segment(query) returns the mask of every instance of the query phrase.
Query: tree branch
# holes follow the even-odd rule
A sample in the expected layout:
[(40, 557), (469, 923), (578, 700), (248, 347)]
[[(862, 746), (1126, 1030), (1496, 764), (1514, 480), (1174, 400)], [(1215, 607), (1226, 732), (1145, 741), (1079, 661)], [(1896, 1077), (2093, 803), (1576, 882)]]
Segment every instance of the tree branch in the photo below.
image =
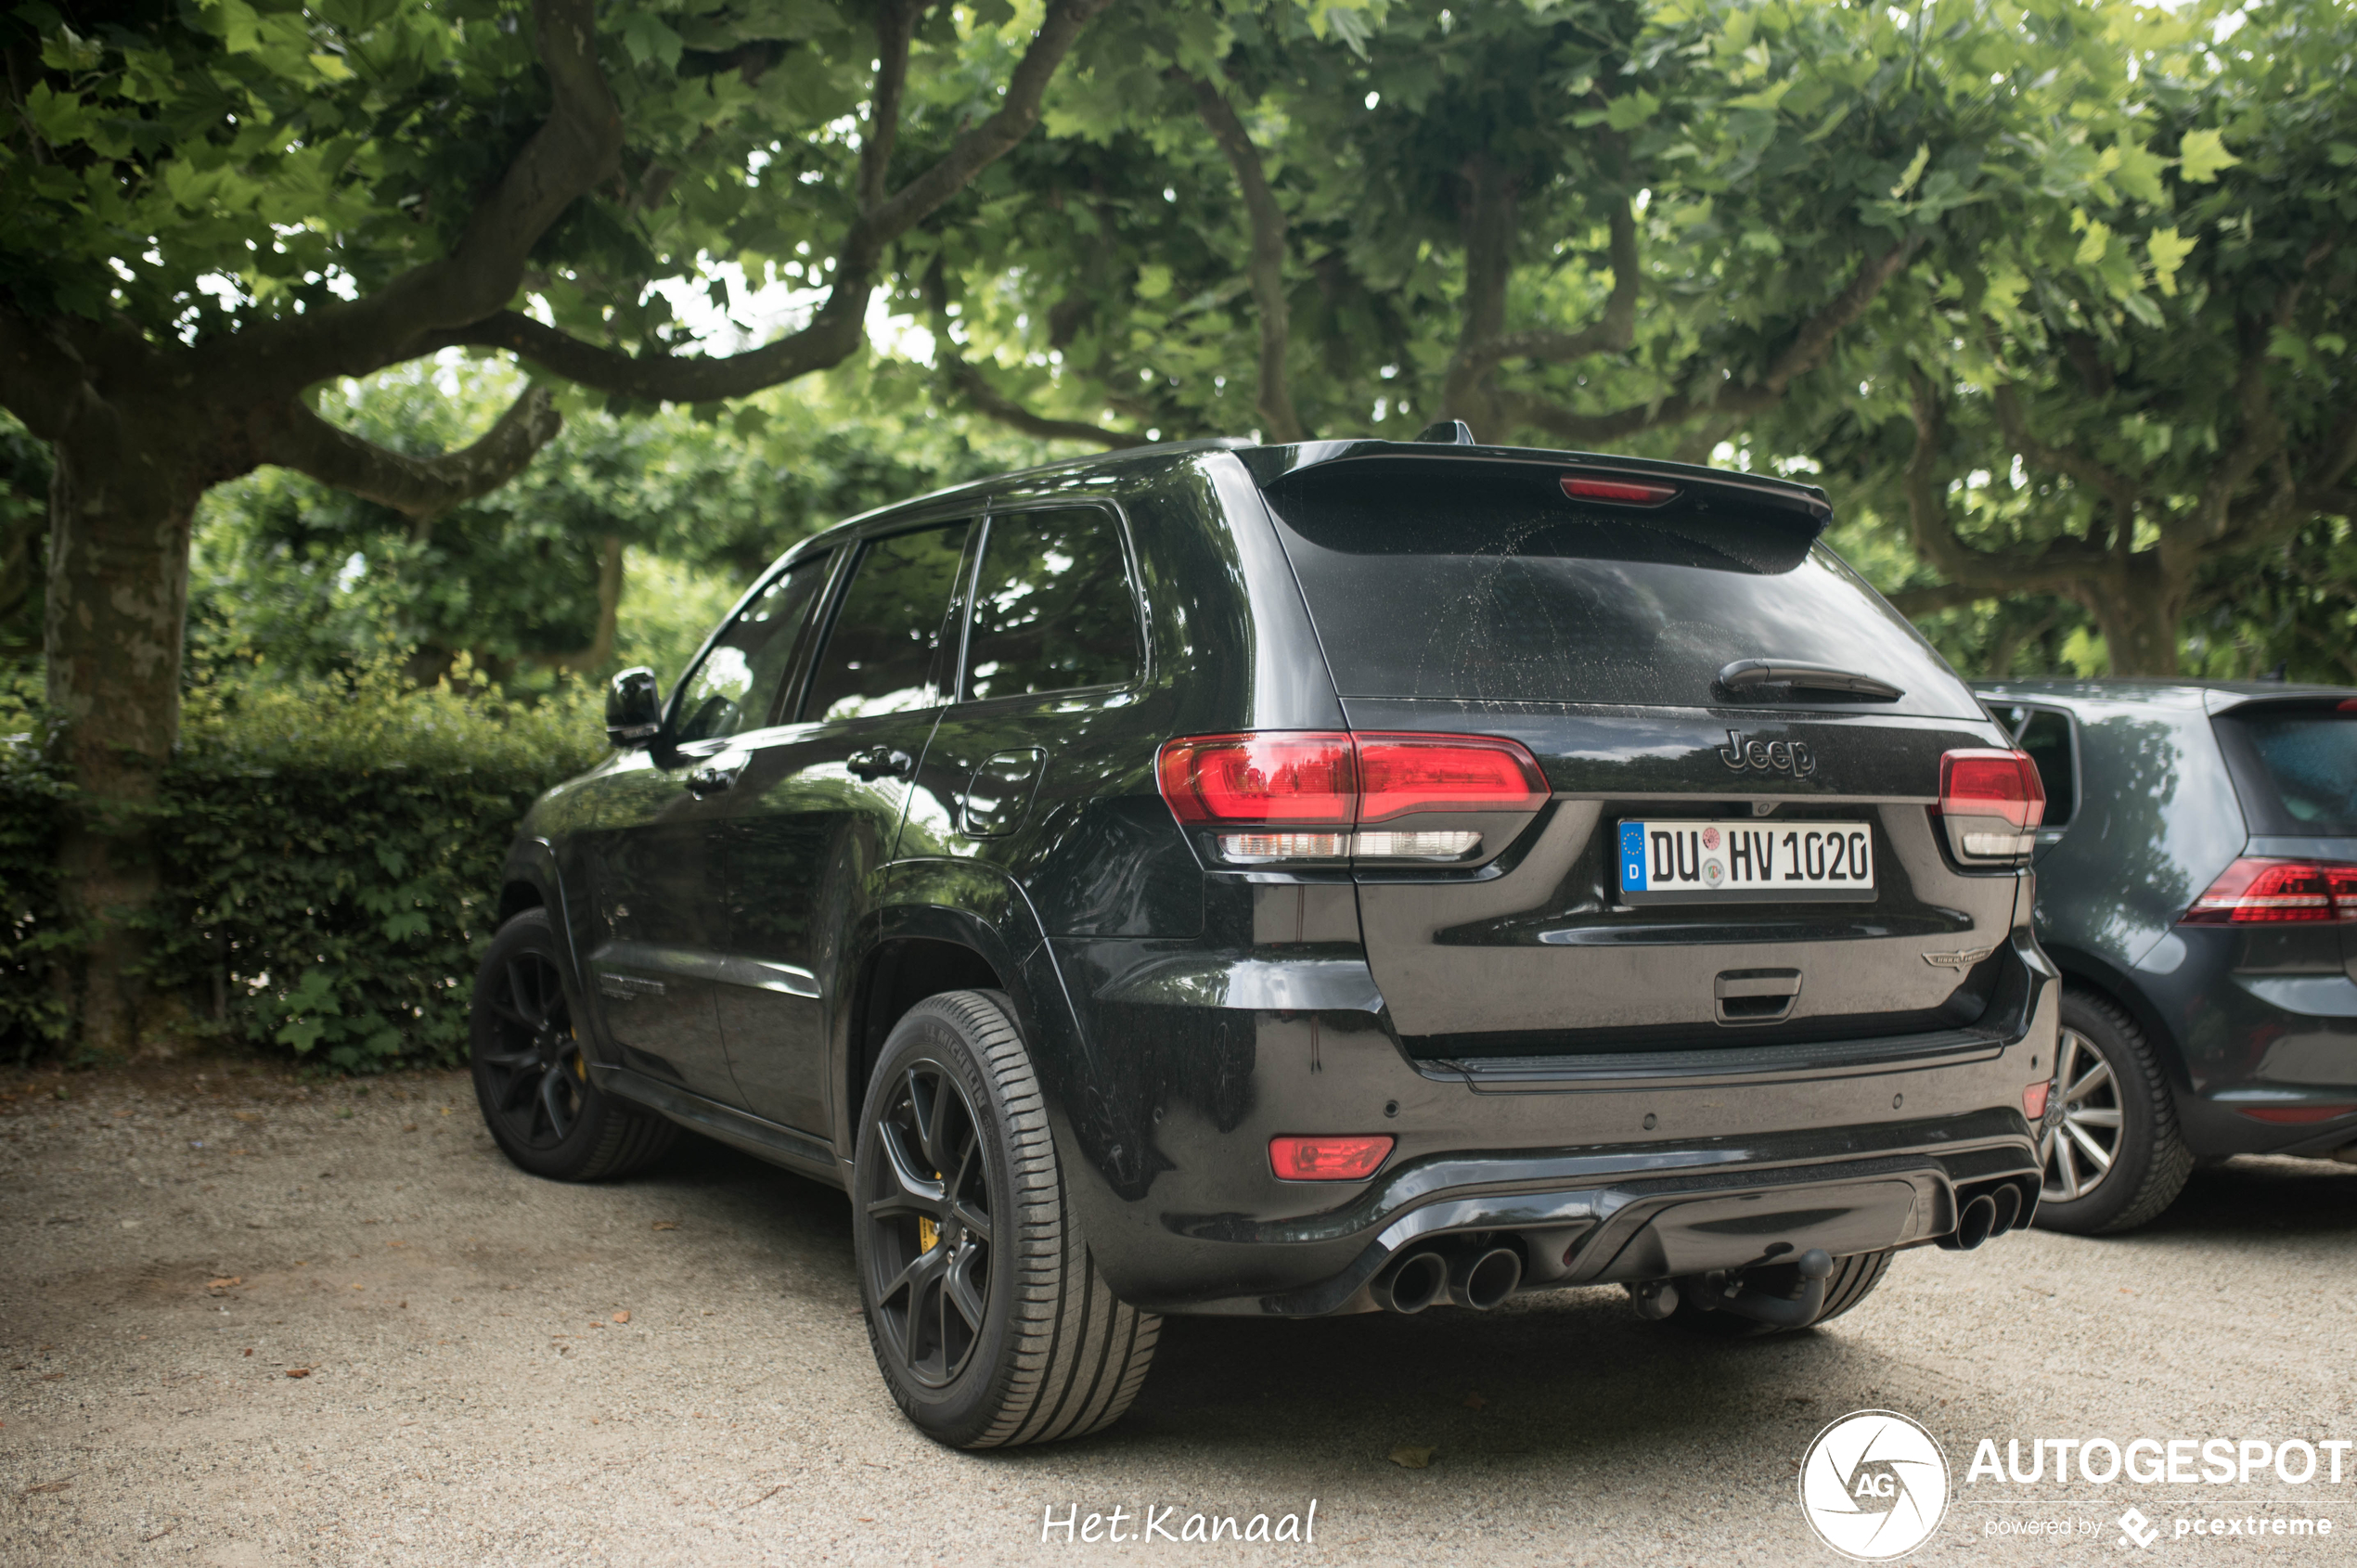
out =
[(261, 440), (260, 460), (279, 465), (413, 517), (432, 514), (506, 484), (561, 429), (561, 420), (544, 388), (528, 387), (483, 437), (462, 450), (426, 459), (398, 454), (329, 423), (300, 402), (285, 405), (282, 418)]
[(887, 245), (952, 198), (984, 169), (1009, 152), (1037, 122), (1046, 88), (1084, 28), (1111, 0), (1051, 0), (1039, 30), (1011, 75), (998, 110), (958, 137), (942, 158), (873, 209), (863, 212), (847, 238), (837, 264), (842, 272), (864, 276)]
[(743, 396), (843, 362), (864, 342), (864, 317), (876, 263), (885, 246), (957, 193), (976, 174), (1011, 149), (1037, 122), (1047, 84), (1084, 27), (1110, 0), (1053, 0), (1042, 26), (1011, 75), (1000, 107), (991, 117), (960, 135), (944, 156), (898, 192), (859, 213), (838, 253), (830, 294), (805, 328), (759, 348), (728, 357), (633, 354), (587, 342), (509, 309), (419, 341), (412, 354), (451, 345), (509, 350), (543, 370), (585, 386), (643, 402), (697, 403)]
[(1465, 188), (1462, 214), (1465, 255), (1460, 340), (1444, 374), (1439, 418), (1464, 418), (1479, 431), (1493, 426), (1498, 409), (1486, 385), (1488, 366), (1479, 362), (1480, 350), (1501, 334), (1512, 263), (1518, 192), (1513, 179), (1483, 152), (1466, 161), (1461, 174)]
[(1949, 609), (2002, 598), (2003, 590), (1980, 584), (1950, 583), (1895, 590), (1885, 596), (1890, 604), (1910, 619)]
[(1256, 405), (1273, 443), (1291, 443), (1309, 438), (1292, 402), (1287, 360), (1290, 322), (1284, 281), (1287, 222), (1267, 181), (1261, 157), (1240, 117), (1213, 83), (1195, 77), (1190, 81), (1203, 120), (1231, 165), (1246, 208), (1251, 232), (1249, 276), (1257, 311), (1260, 348)]
[(936, 355), (942, 362), (945, 379), (960, 399), (976, 412), (1031, 436), (1050, 440), (1067, 440), (1089, 443), (1111, 451), (1149, 444), (1145, 436), (1104, 429), (1083, 420), (1056, 418), (1037, 414), (1011, 400), (993, 387), (979, 367), (959, 356), (944, 334), (936, 334)]
[(45, 323), (28, 318), (5, 302), (0, 302), (0, 405), (16, 417), (37, 440), (54, 441), (66, 425), (76, 392), (88, 378), (84, 358)]
[(1485, 372), (1508, 360), (1520, 358), (1559, 363), (1603, 353), (1625, 353), (1633, 345), (1635, 315), (1641, 279), (1636, 226), (1630, 206), (1624, 198), (1611, 208), (1609, 253), (1614, 281), (1604, 310), (1595, 322), (1577, 332), (1537, 330), (1500, 334), (1462, 352), (1467, 366)]
[(1817, 367), (1840, 333), (1861, 317), (1891, 279), (1904, 270), (1921, 243), (1912, 238), (1864, 263), (1842, 291), (1802, 324), (1793, 339), (1758, 382), (1725, 384), (1707, 397), (1678, 395), (1596, 415), (1583, 414), (1532, 394), (1498, 391), (1490, 394), (1495, 407), (1510, 420), (1544, 431), (1574, 444), (1600, 444), (1644, 431), (1678, 424), (1706, 414), (1745, 418), (1772, 409), (1783, 400), (1793, 381)]
[(1909, 377), (1916, 437), (1902, 481), (1912, 539), (1919, 554), (1958, 589), (1978, 588), (1977, 598), (2027, 590), (2066, 588), (2090, 578), (2111, 576), (2109, 555), (2077, 539), (2057, 540), (2040, 548), (1989, 551), (1971, 546), (1956, 533), (1938, 475), (1939, 446), (1946, 428), (1944, 412), (1927, 378), (1911, 366)]
[(857, 199), (859, 212), (867, 213), (882, 204), (886, 193), (889, 162), (895, 144), (910, 46), (922, 6), (908, 0), (887, 0), (879, 7), (875, 22), (879, 47), (878, 66), (859, 155)]
[(339, 375), (363, 375), (416, 355), (420, 337), (481, 320), (504, 307), (522, 286), (529, 251), (572, 203), (617, 172), (624, 137), (620, 113), (597, 62), (594, 0), (534, 0), (537, 53), (551, 91), (551, 111), (473, 212), (450, 254), (407, 270), (367, 296), (250, 327), (234, 338), (225, 354), (246, 361), (254, 378), (293, 391)]

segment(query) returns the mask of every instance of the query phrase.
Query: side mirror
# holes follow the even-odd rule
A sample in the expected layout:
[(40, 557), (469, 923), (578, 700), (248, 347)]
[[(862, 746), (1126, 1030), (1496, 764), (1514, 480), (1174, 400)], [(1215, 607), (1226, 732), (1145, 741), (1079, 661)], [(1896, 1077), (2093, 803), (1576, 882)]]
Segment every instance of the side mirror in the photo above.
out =
[(620, 750), (646, 745), (661, 733), (663, 695), (656, 675), (647, 667), (634, 667), (620, 672), (612, 678), (606, 703), (606, 730), (611, 744)]

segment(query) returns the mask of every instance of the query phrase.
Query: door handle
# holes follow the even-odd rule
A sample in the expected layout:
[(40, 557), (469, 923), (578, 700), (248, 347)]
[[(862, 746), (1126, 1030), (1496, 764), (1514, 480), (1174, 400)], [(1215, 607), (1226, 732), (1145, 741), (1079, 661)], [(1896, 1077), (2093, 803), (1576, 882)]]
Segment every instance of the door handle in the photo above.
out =
[(708, 765), (690, 770), (686, 777), (685, 785), (689, 791), (699, 798), (726, 790), (731, 787), (744, 765), (741, 759), (728, 766)]
[(914, 760), (907, 752), (880, 746), (853, 753), (845, 760), (846, 770), (862, 780), (872, 781), (881, 777), (905, 778), (913, 771)]

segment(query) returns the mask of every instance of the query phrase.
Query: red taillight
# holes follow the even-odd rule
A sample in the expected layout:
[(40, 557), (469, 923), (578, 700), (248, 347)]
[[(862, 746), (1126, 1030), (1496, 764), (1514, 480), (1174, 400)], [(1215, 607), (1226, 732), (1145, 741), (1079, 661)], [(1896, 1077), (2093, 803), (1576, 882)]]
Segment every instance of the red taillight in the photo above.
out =
[(1359, 857), (1376, 860), (1445, 862), (1464, 860), (1478, 849), (1482, 833), (1469, 829), (1348, 831), (1354, 828), (1425, 813), (1534, 812), (1549, 799), (1550, 790), (1535, 758), (1520, 742), (1498, 738), (1382, 733), (1265, 732), (1182, 738), (1164, 745), (1157, 765), (1158, 786), (1178, 819), (1187, 825), (1271, 829), (1219, 835), (1219, 853), (1234, 864)]
[(1305, 1137), (1282, 1136), (1270, 1139), (1269, 1155), (1272, 1171), (1280, 1179), (1302, 1181), (1359, 1180), (1368, 1177), (1381, 1165), (1396, 1143), (1392, 1136)]
[(2182, 918), (2183, 923), (2209, 924), (2288, 923), (2357, 920), (2357, 865), (2244, 856), (2232, 863)]
[(1181, 821), (1191, 823), (1314, 824), (1349, 826), (1356, 818), (1359, 790), (1352, 737), (1343, 732), (1275, 732), (1190, 738), (1168, 742), (1161, 752), (1159, 769), (1161, 791)]
[(1381, 822), (1410, 813), (1436, 811), (1536, 811), (1549, 797), (1550, 790), (1533, 755), (1521, 744), (1508, 739), (1400, 734), (1362, 734), (1356, 737), (1361, 793), (1358, 820), (1362, 823)]
[(1999, 816), (2016, 829), (2035, 829), (2042, 820), (2046, 795), (2033, 762), (2025, 752), (2001, 750), (1962, 750), (1946, 752), (1941, 759), (1940, 805), (1944, 815)]
[(1560, 480), (1563, 492), (1568, 498), (1604, 501), (1627, 505), (1657, 506), (1678, 495), (1678, 487), (1668, 483), (1621, 479), (1607, 479), (1565, 475)]
[(1970, 749), (1947, 752), (1941, 759), (1938, 811), (1954, 855), (1966, 864), (2017, 864), (2028, 858), (2045, 808), (2045, 792), (2034, 763), (2027, 753), (2016, 750)]

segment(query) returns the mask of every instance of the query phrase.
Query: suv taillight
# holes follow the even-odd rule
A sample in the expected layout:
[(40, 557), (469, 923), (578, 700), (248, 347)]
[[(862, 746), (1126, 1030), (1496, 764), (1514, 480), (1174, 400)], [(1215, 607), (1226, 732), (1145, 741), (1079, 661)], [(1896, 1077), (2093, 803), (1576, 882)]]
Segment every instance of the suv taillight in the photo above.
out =
[(2260, 857), (2236, 858), (2181, 918), (2183, 924), (2225, 924), (2317, 922), (2357, 920), (2357, 865)]
[(2030, 756), (2017, 750), (1972, 749), (1947, 752), (1941, 758), (1938, 816), (1946, 830), (1951, 852), (1962, 865), (1991, 867), (2021, 865), (2029, 859), (2045, 807), (2044, 788)]
[(1221, 857), (1235, 863), (1362, 858), (1445, 862), (1463, 860), (1480, 848), (1480, 831), (1468, 828), (1366, 827), (1424, 814), (1531, 813), (1546, 803), (1551, 791), (1534, 757), (1520, 742), (1496, 738), (1392, 733), (1266, 732), (1183, 738), (1165, 743), (1158, 759), (1157, 777), (1162, 794), (1181, 824), (1215, 829)]

